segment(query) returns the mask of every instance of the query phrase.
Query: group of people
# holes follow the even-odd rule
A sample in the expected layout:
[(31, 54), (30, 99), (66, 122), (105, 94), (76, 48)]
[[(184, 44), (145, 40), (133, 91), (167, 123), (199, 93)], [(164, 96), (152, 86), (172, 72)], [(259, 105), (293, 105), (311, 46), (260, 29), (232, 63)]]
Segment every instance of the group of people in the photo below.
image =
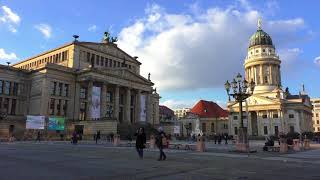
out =
[[(139, 128), (135, 134), (136, 138), (136, 149), (140, 159), (143, 159), (143, 149), (146, 148), (146, 135), (144, 131), (144, 128)], [(166, 155), (163, 150), (165, 146), (164, 142), (166, 142), (166, 135), (161, 127), (158, 129), (158, 133), (155, 139), (156, 139), (155, 143), (159, 149), (159, 156), (158, 161), (166, 160)]]
[(215, 134), (214, 134), (213, 138), (214, 140), (215, 145), (216, 144), (218, 144), (216, 143), (221, 144), (221, 143), (224, 138), (225, 144), (228, 144), (228, 138), (229, 138), (228, 134), (217, 134), (219, 135)]

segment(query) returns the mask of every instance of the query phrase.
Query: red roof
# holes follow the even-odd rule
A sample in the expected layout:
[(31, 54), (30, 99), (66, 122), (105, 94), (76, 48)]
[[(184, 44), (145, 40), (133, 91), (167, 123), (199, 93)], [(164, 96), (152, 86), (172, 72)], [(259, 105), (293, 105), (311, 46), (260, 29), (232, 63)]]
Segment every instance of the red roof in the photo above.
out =
[(168, 107), (163, 105), (159, 105), (159, 114), (162, 115), (174, 116), (174, 111), (169, 108)]
[(215, 103), (211, 101), (200, 100), (191, 110), (192, 113), (196, 114), (201, 118), (215, 118), (224, 117), (228, 117), (228, 112), (220, 107), (220, 106)]

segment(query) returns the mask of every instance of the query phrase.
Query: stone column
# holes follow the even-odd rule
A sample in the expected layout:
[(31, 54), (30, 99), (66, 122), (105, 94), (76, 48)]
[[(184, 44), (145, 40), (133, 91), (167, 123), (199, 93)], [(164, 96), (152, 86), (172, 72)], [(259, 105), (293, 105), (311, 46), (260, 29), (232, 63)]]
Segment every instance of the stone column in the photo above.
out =
[(88, 103), (87, 102), (86, 113), (86, 120), (91, 120), (91, 113), (92, 99), (92, 95), (93, 81), (90, 81), (89, 80), (88, 85), (87, 92), (88, 90), (87, 97), (87, 101)]
[(269, 84), (273, 85), (274, 83), (273, 84), (273, 79), (272, 75), (273, 75), (272, 69), (272, 65), (270, 63), (269, 68)]
[(125, 101), (126, 99), (124, 111), (125, 115), (124, 113), (125, 117), (125, 122), (126, 120), (128, 124), (131, 124), (131, 118), (130, 113), (131, 115), (130, 111), (131, 103), (130, 105), (131, 101), (131, 90), (130, 88), (126, 88), (126, 96)]
[[(69, 109), (73, 109), (73, 113), (72, 117), (75, 121), (75, 119), (79, 119), (80, 103), (80, 91), (81, 87), (79, 82), (76, 82), (74, 86), (75, 86), (74, 89), (74, 96), (70, 96), (72, 97), (70, 103), (68, 104), (67, 113), (68, 115), (69, 113)], [(69, 108), (70, 107), (72, 108)]]
[(260, 68), (260, 84), (264, 84), (263, 77), (263, 65), (261, 64), (259, 68)]
[(146, 108), (146, 112), (147, 110), (146, 115), (146, 122), (153, 124), (152, 115), (152, 110), (151, 106), (152, 107), (151, 92), (149, 92), (147, 93)]
[(115, 87), (114, 98), (115, 96), (114, 101), (114, 114), (113, 114), (117, 121), (119, 122), (119, 106), (120, 104), (119, 99), (120, 101), (119, 92), (119, 87), (117, 84)]
[(100, 117), (102, 118), (106, 117), (107, 107), (106, 99), (107, 93), (107, 85), (108, 84), (104, 83), (102, 85), (101, 92), (102, 90), (101, 95), (101, 112)]
[(141, 90), (137, 90), (136, 98), (135, 113), (135, 120), (136, 124), (138, 122), (140, 122), (141, 105)]

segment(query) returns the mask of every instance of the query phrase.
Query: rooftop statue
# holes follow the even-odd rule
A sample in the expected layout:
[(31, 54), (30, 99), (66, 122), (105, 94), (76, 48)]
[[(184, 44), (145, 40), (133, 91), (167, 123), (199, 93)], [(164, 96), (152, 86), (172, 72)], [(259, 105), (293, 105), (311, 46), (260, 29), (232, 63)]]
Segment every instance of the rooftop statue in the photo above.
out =
[(110, 33), (107, 31), (105, 32), (104, 33), (103, 42), (112, 43), (114, 43), (118, 41), (117, 37), (111, 37)]

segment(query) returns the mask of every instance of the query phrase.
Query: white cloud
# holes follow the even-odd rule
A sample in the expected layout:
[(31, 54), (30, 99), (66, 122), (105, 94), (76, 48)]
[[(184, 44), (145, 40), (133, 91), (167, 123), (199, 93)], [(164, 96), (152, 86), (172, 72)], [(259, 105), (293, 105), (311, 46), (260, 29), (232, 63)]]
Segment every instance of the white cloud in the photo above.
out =
[(52, 35), (52, 30), (50, 26), (51, 25), (46, 24), (42, 24), (44, 23), (33, 26), (42, 33), (46, 39), (49, 39)]
[(170, 99), (165, 101), (161, 104), (164, 105), (174, 110), (174, 109), (187, 108), (192, 108), (198, 100), (178, 100)]
[(88, 30), (89, 31), (91, 32), (95, 32), (97, 30), (97, 26), (95, 25), (93, 25), (89, 27)]
[(8, 61), (17, 60), (18, 58), (15, 53), (8, 53), (2, 48), (0, 48), (0, 62), (3, 63), (1, 64), (6, 63), (1, 61)]
[[(258, 17), (262, 16), (261, 12), (253, 9), (247, 1), (240, 1), (245, 10), (231, 6), (224, 9), (214, 7), (195, 15), (183, 13), (179, 14), (172, 14), (168, 13), (162, 8), (157, 5), (153, 5), (146, 10), (146, 16), (136, 20), (133, 24), (123, 28), (119, 35), (119, 47), (123, 49), (133, 56), (139, 56), (139, 60), (142, 62), (141, 70), (141, 74), (144, 75), (151, 73), (151, 78), (161, 90), (167, 90), (207, 88), (222, 87), (226, 79), (230, 79), (238, 72), (243, 72), (243, 62), (247, 52), (248, 42), (251, 35), (255, 32)], [(270, 21), (264, 20), (264, 24), (263, 29), (271, 35), (275, 40), (281, 36), (282, 40), (290, 41), (296, 39), (295, 32), (304, 26), (304, 21), (300, 17), (295, 19)], [(288, 51), (292, 53), (297, 53), (290, 50)]]
[(319, 56), (315, 58), (314, 61), (315, 64), (320, 65), (320, 56)]
[(21, 19), (18, 14), (17, 14), (10, 9), (10, 8), (6, 6), (2, 6), (1, 9), (0, 18), (0, 22), (5, 25), (6, 25), (11, 32), (16, 33), (17, 31), (16, 26), (18, 26), (21, 20)]

